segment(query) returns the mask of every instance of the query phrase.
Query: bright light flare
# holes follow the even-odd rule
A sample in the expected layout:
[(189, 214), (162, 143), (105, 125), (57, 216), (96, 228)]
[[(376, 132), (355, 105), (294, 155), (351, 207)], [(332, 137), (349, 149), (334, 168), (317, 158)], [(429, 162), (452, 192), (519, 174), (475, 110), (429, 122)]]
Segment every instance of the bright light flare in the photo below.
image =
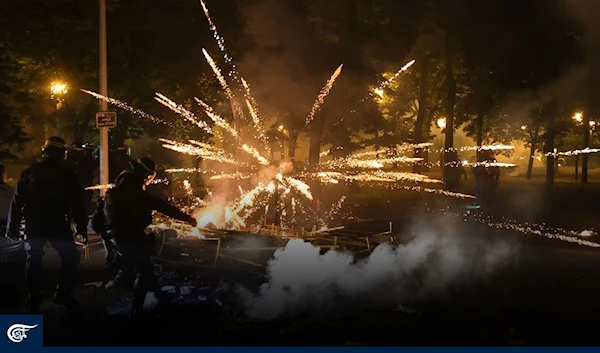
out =
[(445, 129), (446, 127), (447, 121), (446, 123), (446, 118), (439, 118), (437, 121), (437, 126), (441, 129)]
[(57, 98), (64, 95), (68, 92), (67, 85), (66, 83), (58, 82), (52, 82), (50, 87), (50, 91), (52, 95), (53, 98)]

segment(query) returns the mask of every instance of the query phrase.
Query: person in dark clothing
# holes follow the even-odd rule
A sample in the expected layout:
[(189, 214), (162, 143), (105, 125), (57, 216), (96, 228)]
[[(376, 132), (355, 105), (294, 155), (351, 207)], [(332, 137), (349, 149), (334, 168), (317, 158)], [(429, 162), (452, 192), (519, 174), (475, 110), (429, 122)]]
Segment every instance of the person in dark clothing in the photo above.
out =
[(152, 222), (152, 212), (157, 211), (171, 217), (188, 223), (195, 227), (196, 220), (165, 201), (150, 195), (144, 188), (155, 176), (155, 164), (147, 157), (132, 163), (133, 169), (122, 172), (117, 179), (115, 186), (107, 192), (105, 205), (106, 225), (109, 233), (115, 240), (116, 250), (120, 255), (125, 266), (131, 266), (139, 274), (135, 286), (133, 305), (131, 311), (131, 317), (135, 318), (143, 313), (143, 305), (147, 291), (153, 291), (159, 299), (164, 302), (165, 298), (159, 287), (153, 272), (153, 265), (151, 259), (154, 249), (152, 237), (147, 234), (147, 228)]
[(477, 153), (477, 160), (475, 165), (473, 168), (473, 173), (476, 179), (476, 206), (481, 206), (481, 204), (487, 201), (493, 186), (494, 176), (492, 173), (492, 168), (488, 165), (493, 161), (492, 152), (488, 150), (479, 150)]
[[(82, 148), (74, 145), (72, 148), (68, 150), (67, 157), (67, 161), (71, 166), (75, 172), (79, 180), (81, 186), (85, 188), (93, 185), (94, 173), (96, 169), (96, 162), (89, 148)], [(93, 190), (83, 190), (87, 216), (92, 213), (92, 206)]]
[(119, 175), (124, 170), (129, 168), (132, 161), (130, 157), (127, 153), (127, 149), (124, 145), (114, 150), (110, 150), (109, 163), (109, 178), (110, 182), (114, 182)]
[[(106, 283), (105, 288), (108, 289), (119, 286), (122, 286), (129, 289), (133, 287), (134, 277), (134, 269), (131, 263), (123, 259), (123, 256), (118, 255), (114, 234), (108, 230), (106, 223), (105, 198), (101, 198), (98, 202), (100, 207), (102, 207), (102, 212), (103, 228), (102, 237), (106, 253), (106, 265), (118, 270), (117, 275), (111, 280)], [(149, 175), (154, 165), (150, 162), (145, 163), (149, 165), (148, 170), (138, 167), (142, 164), (132, 161), (127, 169), (123, 170), (115, 180), (115, 185), (120, 185), (123, 178), (129, 178), (136, 174), (143, 179), (148, 179), (142, 187), (145, 191), (146, 186), (151, 183)], [(148, 234), (148, 246), (153, 246), (153, 234)]]
[(43, 148), (43, 160), (27, 169), (21, 174), (11, 203), (7, 227), (7, 238), (19, 239), (22, 219), (25, 219), (25, 232), (27, 255), (27, 279), (30, 296), (27, 310), (32, 313), (37, 312), (41, 301), (41, 281), (42, 257), (45, 244), (49, 242), (58, 253), (62, 261), (59, 282), (53, 301), (70, 309), (80, 308), (72, 296), (73, 289), (80, 259), (80, 255), (73, 238), (72, 220), (75, 224), (77, 233), (87, 242), (86, 216), (82, 189), (76, 175), (66, 163), (66, 144), (61, 137), (49, 137)]
[(488, 168), (488, 172), (490, 176), (489, 179), (490, 184), (489, 188), (491, 193), (493, 193), (497, 190), (499, 182), (500, 173), (501, 171), (499, 166), (493, 164), (498, 163), (498, 162), (494, 155), (492, 151), (490, 151), (487, 158), (487, 162), (489, 163)]

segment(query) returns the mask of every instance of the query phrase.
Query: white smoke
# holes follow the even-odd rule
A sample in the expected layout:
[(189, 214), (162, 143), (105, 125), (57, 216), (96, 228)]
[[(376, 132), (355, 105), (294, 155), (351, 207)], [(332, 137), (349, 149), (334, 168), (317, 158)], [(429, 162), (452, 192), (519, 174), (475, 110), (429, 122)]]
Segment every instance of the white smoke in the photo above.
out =
[(505, 240), (485, 239), (485, 233), (474, 237), (456, 227), (449, 227), (449, 219), (417, 225), (410, 230), (408, 236), (413, 236), (412, 240), (396, 247), (385, 244), (378, 245), (367, 259), (355, 261), (352, 254), (330, 250), (321, 256), (319, 248), (301, 240), (290, 240), (284, 248), (276, 251), (267, 268), (268, 282), (261, 286), (257, 294), (251, 293), (246, 289), (240, 290), (247, 314), (253, 318), (268, 320), (283, 316), (334, 310), (344, 305), (367, 305), (366, 303), (388, 304), (417, 299), (427, 295), (440, 294), (451, 286), (464, 284), (489, 275), (511, 262), (518, 251), (515, 243)]

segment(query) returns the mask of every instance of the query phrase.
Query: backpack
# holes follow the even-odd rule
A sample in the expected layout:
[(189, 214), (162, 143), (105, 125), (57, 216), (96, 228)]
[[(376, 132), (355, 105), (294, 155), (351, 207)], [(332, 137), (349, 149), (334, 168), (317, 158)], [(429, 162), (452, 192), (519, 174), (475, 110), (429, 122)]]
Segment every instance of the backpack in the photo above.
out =
[(103, 236), (106, 232), (106, 227), (105, 216), (104, 211), (105, 201), (104, 197), (100, 197), (97, 202), (97, 206), (92, 216), (91, 221), (91, 227), (96, 234)]

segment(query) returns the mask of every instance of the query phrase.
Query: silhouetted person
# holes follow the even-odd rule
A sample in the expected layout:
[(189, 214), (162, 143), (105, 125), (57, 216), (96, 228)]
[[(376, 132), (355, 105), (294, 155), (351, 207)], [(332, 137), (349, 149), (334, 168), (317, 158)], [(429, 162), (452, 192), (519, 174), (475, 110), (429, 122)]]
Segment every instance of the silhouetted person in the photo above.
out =
[(476, 163), (472, 169), (474, 175), (476, 180), (476, 187), (475, 194), (476, 198), (475, 205), (480, 206), (485, 200), (489, 193), (490, 183), (491, 177), (487, 168), (486, 167), (486, 163), (487, 157), (485, 151), (478, 151), (477, 156)]
[(153, 265), (151, 259), (154, 252), (155, 239), (147, 234), (147, 228), (152, 222), (152, 212), (155, 210), (168, 216), (188, 223), (195, 227), (196, 220), (165, 201), (152, 196), (144, 190), (144, 186), (149, 184), (156, 175), (154, 162), (148, 158), (142, 158), (133, 163), (133, 170), (128, 170), (121, 173), (114, 188), (107, 191), (105, 210), (107, 228), (110, 236), (114, 238), (117, 250), (122, 258), (125, 270), (130, 265), (138, 274), (138, 279), (136, 280), (133, 305), (131, 311), (131, 317), (135, 318), (143, 313), (143, 304), (148, 290), (153, 291), (163, 303), (166, 299), (161, 291), (153, 272)]
[(109, 178), (111, 183), (113, 183), (123, 170), (124, 171), (130, 167), (131, 158), (127, 153), (127, 149), (125, 146), (121, 146), (114, 150), (110, 151), (109, 164), (110, 162), (109, 171)]
[(92, 206), (93, 190), (85, 190), (85, 188), (93, 185), (94, 175), (96, 168), (96, 162), (93, 155), (93, 150), (91, 151), (87, 148), (81, 148), (76, 146), (68, 150), (67, 157), (67, 162), (71, 165), (77, 176), (80, 184), (84, 189), (84, 197), (86, 208), (86, 214), (88, 215), (92, 213)]
[(37, 312), (42, 299), (41, 294), (42, 256), (46, 242), (50, 242), (53, 248), (57, 250), (62, 262), (59, 283), (53, 300), (71, 309), (80, 308), (72, 295), (80, 259), (80, 255), (73, 238), (72, 220), (76, 225), (77, 232), (87, 242), (86, 216), (82, 189), (76, 175), (66, 162), (66, 144), (61, 137), (49, 137), (43, 148), (43, 160), (24, 171), (19, 180), (11, 204), (7, 228), (7, 237), (15, 239), (20, 238), (20, 226), (23, 218), (25, 222), (27, 258), (27, 278), (30, 296), (28, 306), (29, 313)]
[(4, 165), (0, 165), (0, 234), (5, 234), (5, 230), (8, 218), (10, 205), (12, 200), (13, 194), (13, 190), (10, 186), (6, 184), (6, 173)]
[(494, 155), (492, 151), (490, 151), (487, 156), (488, 170), (488, 172), (490, 176), (489, 181), (490, 185), (489, 188), (492, 193), (496, 191), (498, 187), (499, 181), (499, 179), (501, 171), (499, 166), (492, 164), (498, 163), (498, 162)]

